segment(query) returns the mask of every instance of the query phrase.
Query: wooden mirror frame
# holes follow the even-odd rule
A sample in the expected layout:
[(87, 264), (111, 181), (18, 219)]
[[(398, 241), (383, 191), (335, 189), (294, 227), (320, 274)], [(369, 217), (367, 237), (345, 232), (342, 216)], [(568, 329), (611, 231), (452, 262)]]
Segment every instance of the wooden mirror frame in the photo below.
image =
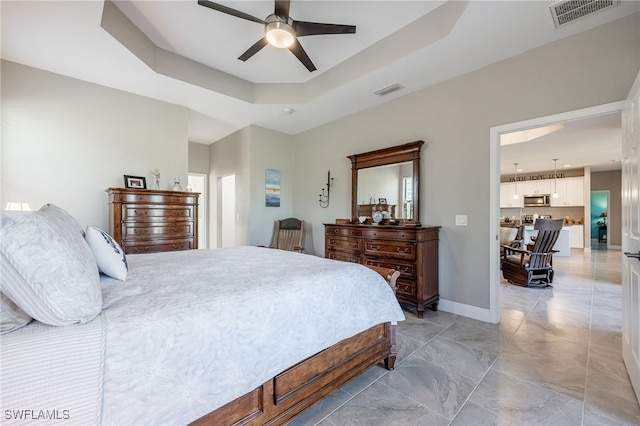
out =
[(381, 149), (364, 153), (347, 156), (351, 161), (352, 165), (351, 217), (352, 223), (358, 223), (357, 208), (358, 193), (358, 171), (362, 169), (386, 165), (409, 162), (413, 162), (413, 200), (414, 204), (413, 209), (413, 219), (402, 219), (398, 220), (398, 224), (403, 225), (420, 226), (420, 208), (419, 197), (420, 167), (420, 151), (424, 141), (421, 140), (400, 145)]

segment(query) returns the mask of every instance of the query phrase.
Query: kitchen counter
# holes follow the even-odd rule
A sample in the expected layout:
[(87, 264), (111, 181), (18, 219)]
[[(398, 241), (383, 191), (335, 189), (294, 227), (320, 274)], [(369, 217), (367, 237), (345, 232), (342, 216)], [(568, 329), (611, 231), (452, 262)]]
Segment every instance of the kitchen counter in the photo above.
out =
[[(559, 251), (553, 255), (555, 256), (571, 256), (570, 233), (571, 225), (564, 225), (561, 230), (555, 245), (554, 245), (553, 249)], [(526, 225), (524, 229), (524, 245), (531, 243), (531, 236), (536, 236), (539, 231), (535, 230), (533, 225)]]

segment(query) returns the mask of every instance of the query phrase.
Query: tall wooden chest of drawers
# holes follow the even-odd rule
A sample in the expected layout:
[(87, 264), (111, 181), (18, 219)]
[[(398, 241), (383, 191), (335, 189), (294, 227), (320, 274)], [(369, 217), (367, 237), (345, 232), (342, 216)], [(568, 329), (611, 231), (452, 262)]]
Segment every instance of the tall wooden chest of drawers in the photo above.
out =
[(107, 192), (109, 197), (109, 232), (127, 254), (138, 253), (148, 253), (194, 249), (198, 249), (198, 225), (197, 221), (198, 213), (198, 193), (170, 191), (116, 188), (109, 188)]
[(325, 258), (396, 269), (401, 273), (397, 281), (397, 297), (400, 302), (409, 304), (417, 307), (418, 317), (423, 318), (424, 306), (429, 306), (436, 311), (439, 299), (438, 276), (438, 240), (439, 226), (427, 227), (402, 227), (395, 225), (325, 224)]

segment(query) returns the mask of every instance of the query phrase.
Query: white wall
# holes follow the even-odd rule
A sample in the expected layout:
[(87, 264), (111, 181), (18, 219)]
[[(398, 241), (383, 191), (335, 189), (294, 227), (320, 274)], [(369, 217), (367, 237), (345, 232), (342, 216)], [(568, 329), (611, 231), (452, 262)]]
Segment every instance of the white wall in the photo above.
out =
[[(210, 213), (210, 240), (212, 248), (217, 240), (219, 209), (217, 203), (218, 181), (219, 177), (236, 174), (236, 245), (269, 245), (272, 233), (274, 220), (288, 217), (292, 215), (294, 181), (293, 176), (293, 160), (292, 137), (288, 135), (256, 126), (248, 126), (210, 145), (210, 162), (211, 166), (210, 181), (211, 194)], [(276, 169), (281, 171), (281, 207), (265, 207), (265, 169)]]
[[(295, 173), (294, 214), (312, 223), (316, 253), (324, 253), (323, 223), (350, 217), (350, 162), (345, 156), (422, 139), (426, 142), (422, 150), (420, 192), (422, 225), (441, 225), (439, 249), (440, 253), (439, 271), (440, 295), (445, 300), (484, 309), (489, 309), (489, 254), (487, 248), (496, 237), (489, 234), (490, 210), (500, 208), (489, 204), (490, 182), (490, 127), (621, 100), (625, 98), (640, 67), (640, 15), (636, 14), (572, 37), (535, 49), (501, 62), (295, 136)], [(336, 181), (331, 193), (331, 206), (321, 210), (316, 201), (317, 188), (329, 168)], [(455, 227), (456, 214), (468, 214), (468, 227)]]
[(35, 209), (46, 203), (54, 203), (68, 210), (83, 226), (92, 225), (108, 228), (108, 199), (104, 189), (124, 186), (123, 174), (145, 177), (149, 188), (154, 188), (152, 170), (157, 168), (161, 171), (161, 189), (172, 189), (174, 176), (187, 183), (187, 109), (6, 61), (2, 61), (2, 160), (0, 205), (4, 208), (7, 201), (24, 200)]

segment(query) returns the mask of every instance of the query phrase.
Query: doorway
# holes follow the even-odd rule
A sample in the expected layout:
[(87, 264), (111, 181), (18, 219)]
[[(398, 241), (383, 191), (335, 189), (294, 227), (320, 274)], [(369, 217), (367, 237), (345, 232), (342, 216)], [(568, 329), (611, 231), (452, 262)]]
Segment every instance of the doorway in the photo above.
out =
[(590, 219), (591, 235), (591, 247), (595, 250), (606, 250), (608, 247), (608, 215), (610, 199), (610, 191), (606, 190), (607, 191), (592, 191), (590, 199), (591, 211)]
[(231, 247), (235, 246), (235, 225), (236, 221), (235, 204), (235, 174), (230, 175), (218, 178), (218, 220), (217, 247)]
[(206, 184), (207, 178), (206, 174), (188, 173), (188, 183), (187, 190), (190, 191), (200, 193), (199, 200), (197, 222), (198, 220), (198, 249), (204, 249), (208, 248), (207, 229), (207, 211), (208, 201)]
[[(501, 150), (500, 139), (501, 135), (529, 129), (533, 129), (554, 124), (622, 111), (623, 102), (612, 103), (554, 115), (493, 127), (490, 130), (490, 233), (491, 237), (489, 241), (490, 269), (490, 304), (487, 322), (500, 323), (500, 274), (499, 241), (500, 193), (501, 159)], [(590, 216), (590, 205), (585, 205), (585, 218)]]

